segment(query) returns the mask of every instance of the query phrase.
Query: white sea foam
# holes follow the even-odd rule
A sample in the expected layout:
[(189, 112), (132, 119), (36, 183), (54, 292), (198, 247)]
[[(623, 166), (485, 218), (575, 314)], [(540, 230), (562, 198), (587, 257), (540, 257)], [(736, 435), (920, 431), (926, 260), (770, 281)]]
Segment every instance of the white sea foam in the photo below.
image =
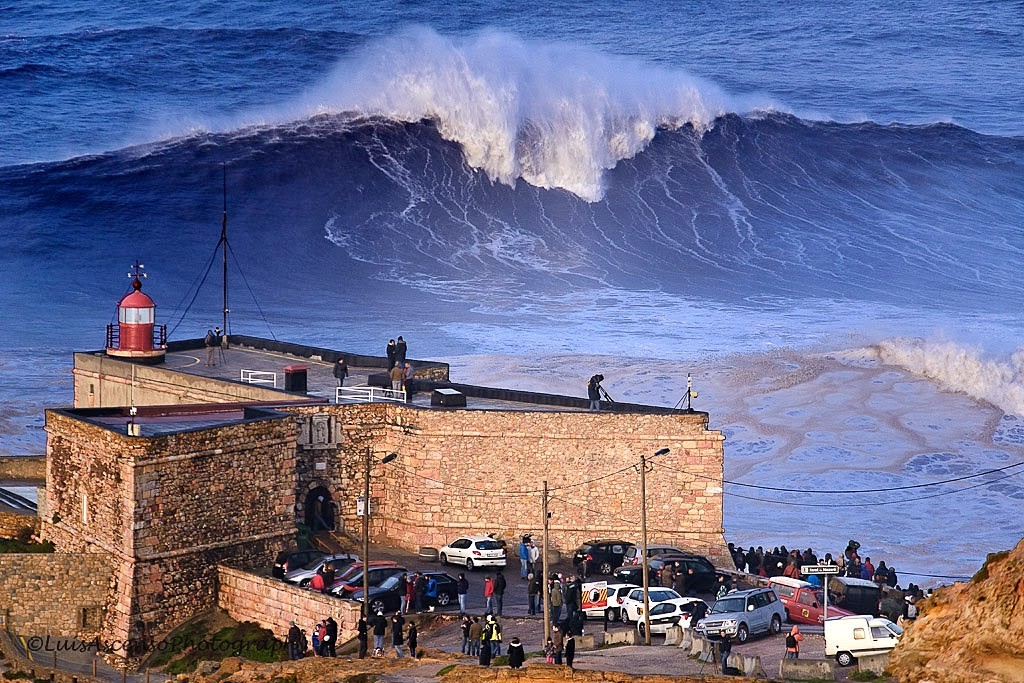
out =
[(894, 339), (881, 342), (875, 347), (879, 358), (885, 363), (902, 367), (913, 373), (932, 379), (946, 390), (962, 392), (976, 399), (986, 401), (1008, 413), (1020, 415), (1024, 413), (1024, 349), (1018, 350), (1003, 360), (984, 359), (979, 351), (953, 342), (939, 342), (916, 339)]
[(290, 114), (298, 118), (324, 112), (356, 112), (407, 121), (432, 120), (446, 139), (460, 143), (467, 163), (497, 181), (512, 185), (520, 178), (538, 187), (564, 189), (592, 202), (602, 198), (602, 173), (620, 161), (634, 156), (649, 144), (658, 128), (678, 128), (688, 124), (704, 131), (719, 115), (736, 110), (738, 102), (713, 85), (682, 71), (659, 67), (633, 59), (606, 55), (577, 45), (532, 42), (494, 31), (457, 39), (442, 36), (430, 29), (420, 27), (369, 44), (359, 52), (342, 60), (331, 75), (308, 93)]

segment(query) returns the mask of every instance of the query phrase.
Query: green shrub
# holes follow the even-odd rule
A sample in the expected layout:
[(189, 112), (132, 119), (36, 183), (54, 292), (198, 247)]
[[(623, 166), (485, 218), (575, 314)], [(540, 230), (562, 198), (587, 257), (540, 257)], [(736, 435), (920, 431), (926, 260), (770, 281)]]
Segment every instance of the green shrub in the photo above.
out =
[(54, 545), (51, 541), (46, 541), (39, 543), (29, 542), (13, 539), (0, 539), (0, 553), (53, 553), (55, 549)]
[(877, 681), (885, 678), (870, 671), (860, 670), (851, 672), (848, 676), (849, 680), (860, 681)]
[(456, 668), (457, 664), (451, 664), (444, 667), (438, 671), (435, 675), (439, 677), (443, 676), (447, 674)]
[(18, 671), (10, 671), (4, 672), (3, 676), (8, 679), (14, 680), (15, 679), (28, 679), (32, 678), (31, 674), (27, 672)]

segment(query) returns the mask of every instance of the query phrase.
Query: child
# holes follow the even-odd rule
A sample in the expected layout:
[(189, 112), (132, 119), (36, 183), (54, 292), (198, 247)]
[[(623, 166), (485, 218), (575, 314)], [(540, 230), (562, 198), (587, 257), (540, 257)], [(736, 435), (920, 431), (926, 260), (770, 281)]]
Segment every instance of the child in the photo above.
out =
[(554, 654), (555, 650), (553, 642), (551, 638), (548, 638), (544, 650), (546, 658), (546, 663), (550, 664), (554, 664)]

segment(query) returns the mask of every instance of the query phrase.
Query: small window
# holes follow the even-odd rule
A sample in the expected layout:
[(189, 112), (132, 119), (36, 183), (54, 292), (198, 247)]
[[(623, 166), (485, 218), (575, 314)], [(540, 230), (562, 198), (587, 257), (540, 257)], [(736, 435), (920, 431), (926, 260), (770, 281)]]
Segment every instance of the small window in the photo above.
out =
[(795, 589), (789, 586), (784, 585), (780, 584), (772, 584), (774, 589), (781, 597), (786, 598), (793, 598), (795, 591)]
[(612, 554), (619, 555), (624, 554), (624, 550), (623, 546), (619, 545), (612, 545), (611, 550)]
[(864, 628), (855, 628), (853, 634), (855, 640), (861, 640), (866, 639), (866, 632)]
[(892, 634), (884, 627), (880, 627), (872, 626), (871, 631), (872, 638), (877, 639), (883, 639), (892, 637)]
[(798, 598), (799, 603), (804, 605), (813, 606), (815, 602), (814, 596), (810, 593), (806, 591), (801, 592)]

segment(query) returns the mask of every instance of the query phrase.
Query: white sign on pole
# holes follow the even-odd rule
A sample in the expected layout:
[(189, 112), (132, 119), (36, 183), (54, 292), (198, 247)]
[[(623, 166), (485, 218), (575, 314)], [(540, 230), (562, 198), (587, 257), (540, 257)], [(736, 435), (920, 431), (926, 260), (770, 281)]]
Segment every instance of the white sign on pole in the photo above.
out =
[(801, 573), (805, 575), (817, 575), (838, 574), (840, 571), (840, 567), (836, 565), (801, 565)]

